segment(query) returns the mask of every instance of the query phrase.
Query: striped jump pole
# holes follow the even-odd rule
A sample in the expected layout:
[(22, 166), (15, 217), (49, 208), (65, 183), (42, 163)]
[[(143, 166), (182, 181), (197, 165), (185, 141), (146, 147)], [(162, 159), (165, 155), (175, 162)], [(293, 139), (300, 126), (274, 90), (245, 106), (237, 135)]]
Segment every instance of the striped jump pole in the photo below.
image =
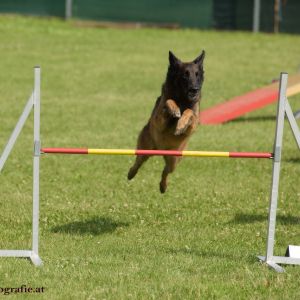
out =
[(193, 157), (207, 157), (240, 158), (266, 158), (273, 159), (273, 153), (265, 152), (228, 152), (206, 151), (190, 151), (168, 150), (152, 150), (130, 149), (101, 149), (79, 148), (41, 148), (41, 154), (83, 154), (106, 155), (135, 155), (142, 156), (140, 155), (159, 156), (170, 156)]

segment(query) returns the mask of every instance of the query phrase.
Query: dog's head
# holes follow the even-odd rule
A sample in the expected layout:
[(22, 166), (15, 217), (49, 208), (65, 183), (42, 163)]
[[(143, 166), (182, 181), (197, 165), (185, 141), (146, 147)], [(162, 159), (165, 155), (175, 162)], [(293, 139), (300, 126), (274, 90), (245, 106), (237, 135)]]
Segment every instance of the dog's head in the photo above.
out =
[(179, 59), (169, 50), (169, 67), (168, 71), (167, 78), (169, 82), (177, 92), (182, 100), (187, 101), (191, 103), (197, 102), (199, 100), (204, 77), (203, 63), (205, 55), (204, 49), (201, 54), (195, 59), (191, 62), (183, 62)]

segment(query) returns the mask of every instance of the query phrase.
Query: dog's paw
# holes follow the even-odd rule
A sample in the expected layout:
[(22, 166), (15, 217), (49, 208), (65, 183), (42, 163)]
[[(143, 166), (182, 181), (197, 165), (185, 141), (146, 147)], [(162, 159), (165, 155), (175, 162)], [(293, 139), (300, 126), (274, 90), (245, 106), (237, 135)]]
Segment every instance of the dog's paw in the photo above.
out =
[(181, 135), (185, 133), (187, 128), (185, 127), (181, 127), (183, 128), (176, 128), (175, 132), (174, 133), (175, 136), (177, 136)]
[(172, 117), (180, 119), (179, 118), (181, 117), (181, 113), (179, 109), (176, 109), (169, 112), (170, 113)]
[(184, 134), (187, 130), (190, 125), (190, 120), (187, 121), (181, 118), (178, 122), (176, 128), (174, 135), (178, 136)]
[(129, 171), (127, 176), (128, 180), (130, 180), (134, 178), (137, 172), (134, 168), (131, 168)]
[(179, 118), (181, 117), (181, 113), (179, 108), (175, 102), (171, 99), (170, 99), (166, 101), (166, 107), (168, 112), (172, 117), (180, 119)]
[(159, 188), (160, 186), (160, 191), (163, 195), (166, 191), (167, 187), (166, 183), (160, 182)]

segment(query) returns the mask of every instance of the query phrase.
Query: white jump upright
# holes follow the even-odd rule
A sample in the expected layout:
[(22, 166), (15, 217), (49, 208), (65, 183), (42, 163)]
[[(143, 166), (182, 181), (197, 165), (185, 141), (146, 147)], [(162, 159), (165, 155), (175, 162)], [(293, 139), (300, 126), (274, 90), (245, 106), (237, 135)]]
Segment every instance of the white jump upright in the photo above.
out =
[(299, 149), (300, 149), (300, 131), (287, 98), (286, 93), (288, 78), (288, 73), (281, 73), (280, 80), (277, 113), (276, 129), (274, 147), (273, 153), (274, 153), (273, 163), (272, 180), (270, 196), (267, 239), (266, 254), (265, 256), (258, 256), (259, 259), (274, 269), (278, 272), (284, 272), (284, 269), (277, 264), (289, 264), (300, 265), (300, 258), (280, 256), (274, 256), (274, 249), (276, 225), (276, 220), (278, 200), (279, 188), (280, 168), (283, 136), (285, 115), (286, 115)]
[(34, 145), (33, 162), (33, 204), (32, 227), (32, 250), (0, 250), (0, 257), (24, 257), (30, 258), (33, 264), (40, 267), (43, 263), (38, 254), (39, 230), (39, 171), (40, 149), (40, 67), (34, 67), (34, 89), (11, 135), (0, 158), (0, 173), (23, 127), (32, 109), (34, 110), (34, 140), (33, 147)]

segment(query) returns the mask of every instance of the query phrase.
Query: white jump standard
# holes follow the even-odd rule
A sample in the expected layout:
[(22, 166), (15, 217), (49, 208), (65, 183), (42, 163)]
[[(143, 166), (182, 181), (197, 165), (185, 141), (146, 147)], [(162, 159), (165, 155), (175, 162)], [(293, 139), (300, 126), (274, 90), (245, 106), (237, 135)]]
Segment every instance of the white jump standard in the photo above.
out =
[(300, 149), (300, 131), (287, 98), (286, 97), (286, 93), (288, 78), (288, 73), (281, 73), (279, 91), (279, 98), (277, 110), (276, 132), (274, 146), (274, 151), (272, 183), (271, 188), (269, 209), (268, 228), (267, 240), (266, 255), (264, 256), (258, 256), (259, 259), (267, 264), (278, 272), (284, 272), (284, 269), (277, 264), (291, 264), (300, 265), (300, 258), (278, 256), (274, 256), (274, 248), (277, 210), (278, 196), (280, 172), (281, 155), (285, 115), (286, 115), (292, 130), (295, 139), (299, 149)]
[(260, 260), (279, 272), (285, 271), (279, 264), (287, 264), (300, 265), (300, 256), (292, 257), (293, 253), (298, 253), (299, 246), (289, 246), (289, 257), (274, 255), (274, 246), (276, 226), (276, 219), (280, 173), (281, 154), (283, 137), (284, 121), (286, 115), (299, 149), (300, 149), (300, 132), (286, 95), (288, 78), (288, 73), (281, 73), (280, 80), (278, 102), (275, 141), (272, 153), (266, 152), (220, 152), (198, 151), (158, 150), (134, 149), (136, 150), (124, 149), (92, 149), (86, 148), (82, 149), (74, 148), (41, 148), (40, 135), (40, 67), (34, 67), (34, 89), (8, 141), (0, 158), (0, 173), (30, 113), (32, 109), (34, 110), (33, 169), (33, 201), (32, 224), (32, 250), (0, 250), (0, 257), (23, 257), (30, 258), (34, 265), (39, 266), (43, 264), (38, 254), (39, 246), (39, 182), (40, 160), (41, 154), (87, 154), (110, 155), (161, 155), (206, 157), (231, 158), (245, 158), (249, 159), (266, 158), (273, 160), (272, 180), (269, 207), (268, 228), (266, 248), (266, 252), (265, 256), (259, 256)]
[(18, 121), (0, 158), (0, 173), (23, 127), (33, 107), (34, 110), (34, 145), (33, 168), (33, 202), (32, 225), (32, 250), (0, 250), (0, 257), (29, 257), (34, 265), (39, 266), (43, 264), (38, 254), (39, 224), (39, 175), (40, 145), (40, 67), (34, 67), (34, 89)]

